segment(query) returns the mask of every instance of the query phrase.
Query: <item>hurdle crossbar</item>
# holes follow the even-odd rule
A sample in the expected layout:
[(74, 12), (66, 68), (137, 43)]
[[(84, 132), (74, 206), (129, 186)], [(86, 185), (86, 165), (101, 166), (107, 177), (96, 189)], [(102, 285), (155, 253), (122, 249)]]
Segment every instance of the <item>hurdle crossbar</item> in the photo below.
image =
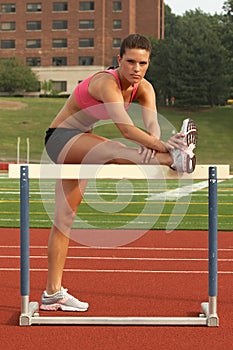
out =
[[(220, 165), (216, 166), (202, 165), (197, 166), (193, 174), (188, 174), (180, 175), (166, 167), (161, 166), (141, 165), (60, 165), (41, 164), (39, 165), (34, 164), (26, 165), (10, 164), (9, 169), (9, 178), (16, 178), (20, 179), (20, 245), (21, 255), (20, 278), (21, 306), (21, 311), (19, 322), (20, 326), (28, 326), (38, 324), (89, 325), (155, 325), (210, 326), (219, 326), (219, 321), (217, 310), (217, 296), (218, 290), (217, 279), (218, 247), (217, 218), (217, 180), (230, 178), (229, 165)], [(29, 282), (30, 278), (29, 255), (29, 241), (30, 237), (29, 218), (29, 179), (72, 179), (74, 178), (83, 179), (175, 179), (177, 178), (194, 179), (208, 179), (209, 189), (208, 213), (209, 219), (209, 264), (208, 271), (209, 289), (208, 294), (209, 298), (208, 302), (201, 303), (202, 312), (196, 317), (96, 317), (74, 316), (59, 317), (49, 316), (40, 316), (38, 302), (30, 302), (30, 289)]]
[[(52, 164), (30, 164), (28, 171), (28, 177), (31, 179), (56, 179), (60, 178), (65, 179), (136, 179), (167, 179), (165, 180), (174, 179), (196, 179), (194, 180), (208, 179), (208, 174), (210, 165), (197, 165), (194, 172), (190, 174), (185, 173), (183, 174), (178, 173), (166, 166), (144, 165), (122, 165), (110, 164), (106, 165), (92, 164), (77, 165), (71, 164), (60, 165)], [(229, 165), (218, 165), (218, 179), (225, 179), (229, 178), (229, 171), (230, 173)], [(20, 168), (19, 164), (9, 164), (9, 178), (20, 178)]]

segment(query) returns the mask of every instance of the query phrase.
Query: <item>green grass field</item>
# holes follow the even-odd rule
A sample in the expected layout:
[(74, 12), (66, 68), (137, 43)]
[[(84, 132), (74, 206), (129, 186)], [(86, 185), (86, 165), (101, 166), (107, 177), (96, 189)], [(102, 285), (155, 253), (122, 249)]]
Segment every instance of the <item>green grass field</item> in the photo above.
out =
[[(90, 181), (83, 201), (79, 209), (74, 226), (82, 228), (103, 228), (152, 229), (174, 229), (203, 230), (208, 228), (208, 190), (206, 185), (189, 195), (179, 199), (175, 198), (164, 203), (163, 198), (164, 192), (188, 185), (169, 180), (166, 184), (157, 181), (151, 182), (137, 181), (125, 182), (103, 181), (94, 182)], [(24, 108), (14, 110), (2, 109), (0, 115), (1, 127), (0, 131), (1, 145), (0, 161), (15, 161), (17, 138), (21, 137), (21, 160), (26, 161), (26, 138), (30, 137), (30, 162), (40, 162), (44, 146), (44, 133), (52, 120), (65, 101), (64, 99), (15, 98), (0, 98), (0, 107), (2, 100), (25, 103)], [(199, 164), (230, 164), (233, 171), (233, 145), (232, 141), (233, 119), (233, 107), (217, 107), (212, 109), (204, 109), (192, 111), (184, 111), (172, 109), (159, 109), (159, 118), (162, 130), (162, 138), (166, 140), (174, 128), (179, 129), (183, 119), (188, 116), (193, 118), (197, 123), (199, 131), (199, 141), (196, 153)], [(53, 214), (53, 184), (47, 182), (40, 184), (36, 181), (30, 181), (30, 227), (50, 227)], [(1, 174), (0, 181), (0, 227), (19, 227), (19, 182), (8, 179), (6, 174)], [(233, 180), (228, 180), (219, 183), (218, 197), (219, 205), (219, 230), (233, 231), (232, 199), (233, 193)], [(96, 133), (113, 138), (119, 138), (120, 136), (115, 127), (109, 124), (104, 124), (95, 129)], [(130, 114), (135, 117), (135, 124), (141, 127), (140, 116), (136, 105)]]
[[(90, 181), (83, 200), (76, 217), (74, 227), (84, 228), (129, 229), (164, 229), (206, 230), (208, 227), (208, 189), (206, 184), (200, 189), (190, 195), (182, 197), (178, 201), (176, 197), (165, 202), (163, 201), (163, 193), (187, 185), (187, 183), (177, 183), (177, 181), (167, 181), (166, 184), (158, 181), (152, 181), (149, 183), (145, 181), (120, 181), (120, 182), (100, 180), (97, 182)], [(53, 209), (54, 203), (53, 199), (54, 193), (53, 187), (55, 183), (45, 181), (40, 184), (34, 180), (30, 180), (30, 227), (50, 227), (53, 214)], [(8, 179), (6, 174), (0, 177), (0, 227), (19, 227), (19, 181)], [(233, 193), (233, 179), (218, 183), (218, 210), (219, 230), (233, 231), (232, 199)]]
[[(26, 161), (26, 138), (29, 137), (30, 141), (30, 158), (32, 162), (40, 162), (42, 153), (44, 148), (44, 134), (50, 123), (66, 100), (62, 98), (0, 98), (0, 107), (2, 100), (25, 103), (25, 107), (17, 110), (7, 110), (1, 109), (0, 120), (1, 125), (0, 134), (1, 144), (0, 161), (16, 161), (16, 154), (17, 136), (21, 137), (21, 157), (22, 161)], [(230, 164), (233, 171), (233, 144), (232, 140), (233, 120), (233, 107), (225, 106), (227, 107), (216, 107), (211, 109), (205, 108), (192, 111), (185, 111), (179, 110), (158, 108), (159, 113), (163, 116), (161, 126), (163, 132), (164, 121), (170, 122), (178, 131), (182, 122), (185, 117), (191, 117), (196, 121), (199, 131), (199, 143), (196, 151), (199, 164)], [(116, 129), (110, 124), (106, 124), (95, 129), (96, 133), (104, 135), (110, 138), (118, 137), (120, 136)], [(134, 107), (133, 111), (130, 115), (134, 116), (134, 121), (137, 126), (143, 126), (138, 115), (138, 108)], [(165, 131), (164, 137), (165, 141), (169, 136)]]

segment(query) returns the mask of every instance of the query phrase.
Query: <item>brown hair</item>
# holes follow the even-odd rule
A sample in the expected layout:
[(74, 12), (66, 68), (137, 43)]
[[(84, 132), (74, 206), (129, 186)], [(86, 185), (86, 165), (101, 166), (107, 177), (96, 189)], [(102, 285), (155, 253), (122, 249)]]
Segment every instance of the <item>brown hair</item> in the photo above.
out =
[(132, 49), (136, 48), (137, 49), (143, 49), (150, 52), (151, 54), (152, 48), (150, 40), (143, 36), (139, 34), (131, 34), (128, 36), (122, 41), (120, 49), (120, 55), (122, 58), (127, 48)]

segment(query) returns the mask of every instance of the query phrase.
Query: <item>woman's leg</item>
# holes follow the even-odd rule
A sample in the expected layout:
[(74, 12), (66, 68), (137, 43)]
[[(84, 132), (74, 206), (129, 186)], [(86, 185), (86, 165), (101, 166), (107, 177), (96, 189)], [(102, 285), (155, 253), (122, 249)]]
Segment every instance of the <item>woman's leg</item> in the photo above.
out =
[(78, 206), (81, 202), (87, 182), (86, 180), (58, 180), (56, 184), (55, 212), (54, 217), (54, 222), (51, 229), (48, 245), (48, 274), (46, 290), (48, 294), (52, 294), (60, 290), (62, 282), (62, 275), (63, 271), (68, 248), (70, 232)]
[[(87, 133), (85, 134), (78, 135), (70, 140), (65, 146), (61, 152), (58, 158), (58, 163), (79, 164), (79, 163), (92, 164), (104, 164), (108, 163), (127, 164), (143, 164), (143, 157), (138, 153), (139, 146), (136, 148), (131, 148), (126, 146), (120, 142), (107, 139), (100, 136), (93, 134)], [(171, 166), (173, 159), (169, 152), (165, 153), (161, 153), (157, 152), (154, 158), (151, 158), (149, 164), (158, 164)]]
[[(86, 185), (86, 181), (68, 180), (57, 181), (56, 191), (55, 210), (54, 223), (51, 230), (48, 248), (48, 268), (47, 293), (52, 294), (61, 289), (62, 275), (68, 248), (70, 232), (78, 206), (81, 202)], [(110, 163), (129, 164), (133, 163), (142, 164), (142, 157), (138, 152), (138, 148), (129, 148), (119, 142), (109, 140), (93, 134), (83, 134), (71, 139), (66, 145), (60, 154), (58, 159), (58, 163), (65, 163), (76, 164), (80, 163), (101, 164)], [(169, 165), (173, 162), (169, 153), (157, 153), (155, 158), (151, 159), (150, 164), (164, 164)]]

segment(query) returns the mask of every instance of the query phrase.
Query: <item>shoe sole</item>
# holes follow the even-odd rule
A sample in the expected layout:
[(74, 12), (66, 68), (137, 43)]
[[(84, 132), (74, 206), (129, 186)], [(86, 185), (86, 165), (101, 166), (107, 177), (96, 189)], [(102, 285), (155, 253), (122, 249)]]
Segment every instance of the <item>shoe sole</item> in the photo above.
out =
[(41, 310), (48, 311), (56, 311), (60, 310), (65, 311), (71, 311), (84, 312), (88, 310), (89, 306), (85, 308), (75, 308), (70, 306), (66, 306), (61, 304), (56, 304), (46, 305), (42, 304), (40, 307)]
[(185, 136), (186, 142), (189, 147), (190, 144), (194, 144), (195, 146), (196, 147), (198, 139), (198, 132), (197, 127), (195, 123), (191, 118), (188, 118), (184, 120), (182, 126), (181, 131)]

